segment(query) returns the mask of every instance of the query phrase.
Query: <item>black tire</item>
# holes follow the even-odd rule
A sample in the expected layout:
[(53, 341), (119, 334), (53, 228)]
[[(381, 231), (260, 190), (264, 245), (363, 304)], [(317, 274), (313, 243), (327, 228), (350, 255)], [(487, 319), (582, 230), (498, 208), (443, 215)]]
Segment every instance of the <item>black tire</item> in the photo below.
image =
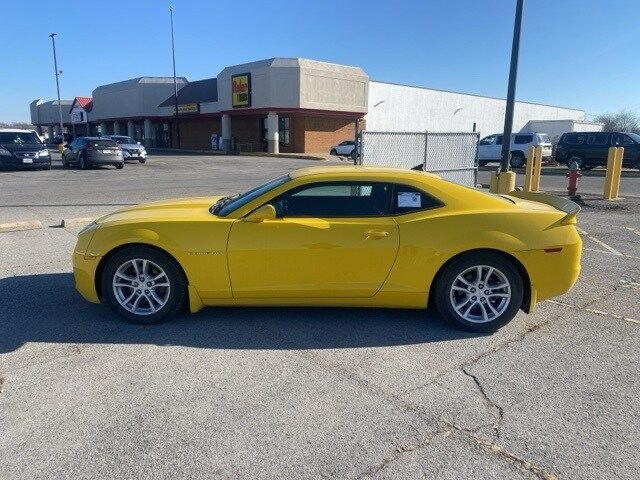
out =
[[(506, 324), (514, 318), (522, 304), (524, 291), (523, 280), (515, 266), (505, 257), (498, 253), (481, 251), (465, 254), (455, 259), (445, 266), (438, 276), (434, 291), (433, 299), (438, 310), (444, 318), (459, 328), (467, 331), (478, 332), (492, 332)], [(470, 273), (470, 279), (471, 287), (466, 287), (470, 291), (461, 291), (452, 287), (465, 285), (456, 279), (467, 270), (473, 269), (479, 265), (493, 268), (494, 272), (491, 278), (494, 285), (498, 285), (492, 280), (504, 278), (509, 285), (509, 289), (487, 289), (487, 286), (473, 281), (474, 269)], [(499, 297), (494, 297), (479, 303), (487, 292), (496, 294), (503, 293), (510, 293), (510, 297), (504, 299), (504, 305)], [(466, 309), (471, 302), (471, 311), (465, 311), (461, 314), (454, 308), (453, 301), (459, 301), (459, 307)], [(492, 307), (500, 314), (496, 315), (483, 306), (490, 302)], [(472, 318), (481, 316), (483, 311), (488, 312), (487, 319), (482, 318)], [(482, 271), (488, 274), (488, 268)]]
[(69, 163), (66, 160), (66, 158), (64, 154), (62, 156), (62, 166), (63, 168), (67, 168), (69, 167)]
[[(168, 255), (154, 248), (143, 246), (131, 246), (123, 249), (114, 254), (107, 262), (102, 271), (101, 280), (101, 288), (104, 300), (118, 314), (130, 322), (140, 324), (157, 324), (170, 319), (186, 302), (186, 284), (182, 271), (176, 262)], [(113, 281), (117, 271), (121, 266), (135, 259), (146, 260), (161, 268), (166, 274), (167, 283), (169, 283), (168, 294), (165, 304), (154, 313), (138, 314), (126, 309), (115, 296)], [(138, 304), (149, 310), (149, 300), (142, 298)], [(134, 288), (126, 287), (125, 291), (133, 294)], [(160, 296), (167, 291), (157, 291)], [(149, 272), (153, 272), (150, 265)], [(146, 291), (140, 288), (141, 293)], [(147, 278), (141, 282), (147, 282)]]
[(526, 157), (520, 152), (512, 152), (510, 156), (510, 163), (511, 167), (518, 168), (519, 168), (523, 167), (526, 163)]
[(139, 159), (139, 163), (144, 164), (146, 161), (146, 159)]
[(337, 151), (335, 149), (331, 149), (330, 151), (330, 155), (333, 156), (337, 156)]
[(583, 158), (579, 155), (573, 154), (575, 155), (569, 155), (569, 157), (566, 162), (567, 167), (571, 169), (571, 164), (572, 162), (576, 162), (578, 166), (579, 169), (583, 169), (583, 166), (584, 162)]
[(48, 165), (44, 165), (42, 168), (42, 170), (51, 170), (51, 164), (46, 164)]
[(80, 169), (85, 170), (89, 167), (88, 166), (86, 163), (85, 156), (84, 154), (81, 154), (78, 159), (78, 163), (77, 164)]
[(118, 163), (120, 164), (116, 164), (115, 167), (117, 169), (123, 169), (124, 165), (124, 163)]

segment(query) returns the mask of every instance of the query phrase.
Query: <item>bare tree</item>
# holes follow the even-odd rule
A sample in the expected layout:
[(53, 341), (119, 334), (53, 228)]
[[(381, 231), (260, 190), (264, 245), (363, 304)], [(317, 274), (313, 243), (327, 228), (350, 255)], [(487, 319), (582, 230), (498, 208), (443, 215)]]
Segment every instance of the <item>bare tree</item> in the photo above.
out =
[(604, 130), (609, 131), (640, 132), (640, 121), (637, 115), (632, 112), (626, 110), (622, 110), (616, 113), (606, 113), (595, 117), (595, 121), (604, 124)]

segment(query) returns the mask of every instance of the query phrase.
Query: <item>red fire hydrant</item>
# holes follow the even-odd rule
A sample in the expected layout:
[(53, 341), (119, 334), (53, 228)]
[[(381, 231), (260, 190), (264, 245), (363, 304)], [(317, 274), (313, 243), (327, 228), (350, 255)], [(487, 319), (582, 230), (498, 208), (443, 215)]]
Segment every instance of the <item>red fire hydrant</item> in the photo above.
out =
[(569, 167), (569, 171), (566, 173), (566, 177), (568, 177), (568, 185), (567, 189), (570, 197), (576, 196), (578, 180), (582, 175), (579, 170), (578, 164), (575, 161), (570, 163)]

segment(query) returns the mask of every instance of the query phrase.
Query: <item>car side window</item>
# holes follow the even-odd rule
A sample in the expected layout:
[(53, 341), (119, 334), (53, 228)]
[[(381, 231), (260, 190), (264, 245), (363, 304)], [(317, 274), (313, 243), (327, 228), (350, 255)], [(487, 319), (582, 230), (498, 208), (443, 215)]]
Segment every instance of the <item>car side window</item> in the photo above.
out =
[(496, 140), (495, 144), (498, 145), (502, 145), (502, 137), (503, 139), (502, 135), (498, 135), (496, 138)]
[(493, 136), (489, 136), (482, 139), (479, 144), (482, 145), (490, 145), (494, 144), (496, 137), (495, 135), (491, 135)]
[(601, 146), (603, 145), (607, 145), (607, 135), (599, 134), (592, 134), (594, 135), (589, 135), (587, 139), (587, 145), (597, 145)]
[(616, 145), (623, 146), (630, 145), (634, 144), (633, 140), (629, 137), (627, 135), (619, 134), (615, 134), (613, 137), (613, 144)]
[(532, 142), (533, 140), (533, 136), (531, 135), (515, 135), (514, 138), (514, 144), (527, 144)]
[(410, 213), (415, 211), (428, 209), (442, 206), (443, 203), (424, 192), (414, 187), (400, 184), (395, 185), (392, 203), (392, 214), (399, 214)]
[(278, 217), (372, 217), (389, 215), (392, 188), (391, 184), (380, 182), (350, 181), (348, 182), (328, 182), (316, 183), (298, 187), (280, 196), (272, 202), (276, 210)]

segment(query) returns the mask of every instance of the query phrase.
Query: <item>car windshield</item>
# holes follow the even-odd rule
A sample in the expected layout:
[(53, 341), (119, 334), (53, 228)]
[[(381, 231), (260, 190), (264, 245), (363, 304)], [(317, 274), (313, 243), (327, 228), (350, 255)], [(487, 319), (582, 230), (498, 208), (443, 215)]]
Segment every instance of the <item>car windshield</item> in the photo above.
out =
[(289, 181), (290, 179), (289, 174), (281, 177), (277, 178), (244, 193), (233, 196), (224, 197), (216, 202), (210, 209), (211, 213), (215, 214), (221, 217), (225, 217), (234, 211), (273, 189)]
[(112, 136), (114, 137), (110, 137), (117, 142), (119, 144), (136, 144), (136, 141), (130, 137), (126, 136)]
[(640, 135), (636, 133), (628, 133), (627, 135), (632, 138), (635, 142), (640, 143)]
[(33, 132), (0, 132), (0, 144), (38, 144), (42, 143), (38, 135)]

